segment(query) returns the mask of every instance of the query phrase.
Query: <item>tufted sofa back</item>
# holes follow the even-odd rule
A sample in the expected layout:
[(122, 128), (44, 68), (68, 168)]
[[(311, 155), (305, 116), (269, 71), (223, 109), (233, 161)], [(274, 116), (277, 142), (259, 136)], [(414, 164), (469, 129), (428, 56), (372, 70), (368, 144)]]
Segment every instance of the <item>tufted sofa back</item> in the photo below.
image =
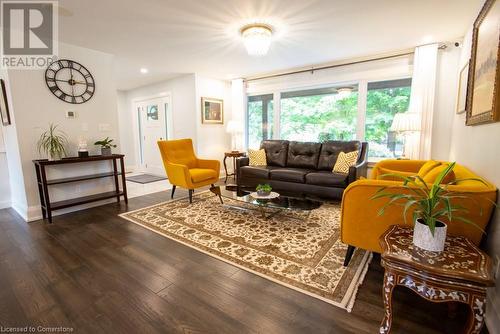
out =
[(266, 153), (267, 164), (270, 166), (274, 166), (285, 167), (287, 162), (287, 158), (289, 143), (289, 141), (285, 140), (264, 140), (261, 143), (260, 149), (265, 149)]
[(363, 156), (361, 151), (362, 147), (361, 142), (357, 141), (326, 141), (322, 144), (321, 151), (319, 157), (317, 169), (322, 170), (332, 170), (334, 165), (337, 160), (339, 153), (343, 151), (346, 153), (354, 151), (358, 151), (358, 161), (362, 160)]
[(321, 143), (309, 142), (304, 142), (290, 141), (288, 150), (287, 167), (303, 168), (310, 169), (316, 169), (321, 148)]

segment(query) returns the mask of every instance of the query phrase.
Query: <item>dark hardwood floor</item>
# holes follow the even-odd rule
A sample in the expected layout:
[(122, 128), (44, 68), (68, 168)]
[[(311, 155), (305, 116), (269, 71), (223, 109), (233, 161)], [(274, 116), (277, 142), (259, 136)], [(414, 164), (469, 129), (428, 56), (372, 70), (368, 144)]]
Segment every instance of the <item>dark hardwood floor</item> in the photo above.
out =
[[(374, 258), (351, 313), (252, 274), (168, 239), (118, 217), (119, 213), (170, 200), (170, 191), (130, 199), (128, 207), (123, 204), (110, 204), (56, 217), (52, 225), (40, 221), (27, 224), (11, 209), (0, 210), (0, 325), (5, 328), (30, 326), (57, 327), (71, 327), (78, 333), (352, 333), (376, 333), (383, 313), (381, 291), (383, 273), (378, 255)], [(465, 321), (466, 311), (461, 306), (455, 319), (448, 318), (446, 305), (425, 302), (408, 290), (397, 288), (394, 295), (395, 320), (393, 328), (394, 333), (458, 333)], [(176, 198), (187, 196), (187, 192), (177, 189)]]

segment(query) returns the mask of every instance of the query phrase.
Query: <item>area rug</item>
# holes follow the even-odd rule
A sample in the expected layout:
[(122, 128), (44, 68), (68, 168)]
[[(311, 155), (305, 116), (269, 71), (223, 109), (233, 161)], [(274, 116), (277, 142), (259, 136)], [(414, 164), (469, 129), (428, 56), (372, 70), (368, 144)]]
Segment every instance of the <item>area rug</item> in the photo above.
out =
[(125, 179), (129, 181), (137, 183), (144, 184), (160, 181), (168, 179), (165, 177), (148, 174), (138, 174), (140, 175), (130, 176)]
[[(185, 199), (162, 203), (122, 214), (121, 217), (171, 239), (270, 280), (342, 308), (350, 312), (353, 306), (357, 291), (366, 273), (371, 257), (371, 253), (360, 249), (356, 250), (348, 268), (342, 266), (347, 246), (340, 241), (340, 204), (326, 204), (308, 214), (304, 212), (288, 212), (266, 220), (256, 211), (245, 211), (223, 206), (211, 192), (196, 194), (192, 205)], [(241, 202), (225, 199), (225, 204), (241, 206)]]

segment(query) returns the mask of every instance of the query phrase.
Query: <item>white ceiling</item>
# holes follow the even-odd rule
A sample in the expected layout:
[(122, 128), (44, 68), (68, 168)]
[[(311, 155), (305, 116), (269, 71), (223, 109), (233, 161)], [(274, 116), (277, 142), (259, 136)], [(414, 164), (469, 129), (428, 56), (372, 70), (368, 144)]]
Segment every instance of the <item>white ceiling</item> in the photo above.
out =
[[(60, 0), (59, 38), (64, 42), (110, 53), (116, 55), (116, 80), (119, 89), (128, 89), (170, 78), (183, 73), (199, 73), (216, 78), (227, 79), (307, 65), (410, 48), (431, 41), (448, 41), (463, 36), (484, 0), (254, 0)], [(238, 34), (238, 28), (256, 18), (263, 19), (275, 26), (278, 31), (267, 56), (259, 58), (248, 56)], [(139, 73), (141, 66), (150, 69), (148, 74)]]

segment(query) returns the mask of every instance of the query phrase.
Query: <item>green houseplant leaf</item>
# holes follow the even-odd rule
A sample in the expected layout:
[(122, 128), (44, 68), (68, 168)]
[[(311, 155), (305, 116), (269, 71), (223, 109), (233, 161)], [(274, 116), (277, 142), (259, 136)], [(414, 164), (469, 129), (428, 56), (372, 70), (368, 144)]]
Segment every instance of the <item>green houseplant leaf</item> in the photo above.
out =
[[(476, 181), (487, 185), (484, 181), (478, 178), (469, 178), (457, 179), (447, 183), (442, 183), (453, 170), (457, 163), (452, 162), (438, 175), (432, 184), (428, 184), (424, 179), (417, 175), (412, 177), (395, 174), (385, 174), (380, 177), (385, 177), (389, 176), (401, 180), (403, 188), (407, 190), (410, 194), (402, 194), (389, 191), (393, 188), (401, 189), (401, 185), (395, 186), (385, 186), (380, 188), (370, 199), (375, 200), (385, 198), (389, 200), (380, 208), (378, 214), (383, 215), (388, 206), (399, 205), (403, 207), (403, 217), (406, 224), (408, 211), (413, 208), (413, 222), (420, 218), (424, 224), (428, 226), (433, 236), (438, 221), (445, 219), (450, 222), (455, 221), (472, 225), (484, 232), (477, 224), (463, 217), (469, 211), (461, 205), (454, 204), (453, 200), (458, 199), (464, 199), (471, 200), (477, 203), (479, 208), (481, 207), (476, 199), (464, 193), (456, 192), (448, 190), (448, 186), (452, 186), (462, 181)], [(496, 203), (490, 202), (496, 207)], [(482, 215), (482, 208), (479, 213)]]

